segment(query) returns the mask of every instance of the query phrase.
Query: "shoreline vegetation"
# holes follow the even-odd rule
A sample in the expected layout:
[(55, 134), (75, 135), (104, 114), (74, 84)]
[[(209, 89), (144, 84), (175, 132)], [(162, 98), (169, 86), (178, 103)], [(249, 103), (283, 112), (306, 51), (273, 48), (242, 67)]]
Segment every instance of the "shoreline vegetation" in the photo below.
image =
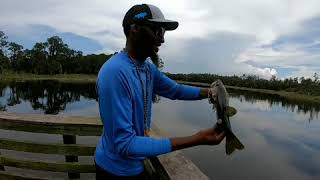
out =
[[(289, 100), (305, 102), (309, 102), (313, 103), (320, 104), (320, 96), (309, 95), (305, 95), (294, 92), (280, 91), (271, 90), (265, 89), (261, 89), (242, 87), (232, 86), (226, 85), (226, 88), (229, 89), (239, 90), (267, 94), (273, 95), (277, 95), (280, 97), (285, 98)], [(178, 81), (176, 82), (188, 85), (192, 85), (202, 87), (208, 87), (211, 85), (207, 83), (195, 82)]]
[[(2, 73), (4, 74), (0, 74), (0, 80), (3, 81), (18, 81), (41, 80), (54, 80), (62, 82), (73, 83), (95, 83), (97, 77), (96, 75), (80, 74), (68, 74), (46, 75), (41, 75), (26, 73)], [(236, 90), (240, 90), (266, 94), (277, 95), (280, 97), (286, 98), (286, 99), (295, 101), (308, 102), (313, 103), (320, 104), (320, 96), (312, 95), (306, 95), (295, 92), (289, 92), (281, 90), (280, 91), (265, 89), (261, 89), (244, 87), (232, 86), (226, 85), (226, 88)], [(211, 85), (208, 83), (195, 82), (176, 80), (178, 83), (202, 87), (208, 87)]]
[(0, 80), (3, 81), (20, 81), (39, 80), (55, 80), (61, 82), (80, 83), (95, 83), (96, 81), (97, 76), (96, 75), (84, 74), (66, 74), (46, 75), (41, 75), (26, 73), (7, 73), (1, 74), (0, 72)]

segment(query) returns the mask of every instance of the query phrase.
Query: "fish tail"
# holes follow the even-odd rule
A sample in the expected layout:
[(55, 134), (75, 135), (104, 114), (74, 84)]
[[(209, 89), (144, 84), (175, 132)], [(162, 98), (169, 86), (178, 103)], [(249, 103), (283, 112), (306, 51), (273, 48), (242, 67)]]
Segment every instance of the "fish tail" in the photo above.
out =
[(226, 136), (226, 154), (230, 155), (231, 154), (237, 149), (240, 150), (244, 149), (244, 146), (236, 136), (231, 132)]

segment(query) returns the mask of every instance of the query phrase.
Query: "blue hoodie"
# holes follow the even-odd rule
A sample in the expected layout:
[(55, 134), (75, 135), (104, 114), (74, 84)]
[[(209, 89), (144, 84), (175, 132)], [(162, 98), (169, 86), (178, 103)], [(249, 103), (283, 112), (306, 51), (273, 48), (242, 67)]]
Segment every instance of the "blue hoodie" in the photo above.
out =
[[(95, 156), (95, 160), (98, 165), (109, 172), (119, 176), (133, 176), (141, 173), (144, 169), (143, 161), (145, 158), (167, 153), (172, 150), (171, 143), (169, 138), (153, 138), (144, 136), (144, 101), (141, 82), (138, 73), (140, 73), (140, 77), (143, 82), (144, 90), (149, 92), (148, 101), (148, 112), (147, 125), (150, 129), (151, 123), (152, 92), (171, 99), (192, 100), (200, 99), (200, 88), (178, 84), (159, 71), (156, 66), (148, 61), (142, 63), (134, 64), (126, 52), (120, 52), (109, 59), (100, 69), (97, 80), (97, 91), (99, 98), (99, 106), (100, 116), (104, 125), (102, 134), (96, 148)], [(146, 72), (149, 72), (149, 87), (146, 89)]]

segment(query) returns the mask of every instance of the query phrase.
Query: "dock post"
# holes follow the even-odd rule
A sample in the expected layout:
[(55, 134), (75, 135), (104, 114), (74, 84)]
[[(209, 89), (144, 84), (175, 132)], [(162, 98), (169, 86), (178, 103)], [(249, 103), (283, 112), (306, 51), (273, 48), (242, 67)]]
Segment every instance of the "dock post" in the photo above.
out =
[[(63, 140), (64, 144), (76, 144), (76, 136), (74, 135), (63, 135)], [(78, 162), (78, 156), (68, 155), (65, 156), (66, 162)], [(80, 179), (80, 173), (74, 173), (68, 172), (68, 175), (69, 179)]]
[[(0, 171), (5, 171), (5, 167), (2, 165), (0, 165)], [(1, 156), (1, 151), (0, 154)]]

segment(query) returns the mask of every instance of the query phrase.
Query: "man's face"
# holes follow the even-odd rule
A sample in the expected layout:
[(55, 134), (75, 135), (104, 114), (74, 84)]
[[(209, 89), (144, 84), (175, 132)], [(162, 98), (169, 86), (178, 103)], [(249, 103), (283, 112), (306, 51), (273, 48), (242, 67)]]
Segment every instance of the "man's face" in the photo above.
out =
[(157, 53), (159, 50), (159, 48), (164, 41), (164, 36), (165, 30), (164, 28), (159, 26), (143, 25), (137, 25), (137, 30), (132, 38), (133, 40), (133, 44), (136, 51), (138, 57), (142, 57), (145, 58), (149, 57), (153, 59), (157, 58)]

